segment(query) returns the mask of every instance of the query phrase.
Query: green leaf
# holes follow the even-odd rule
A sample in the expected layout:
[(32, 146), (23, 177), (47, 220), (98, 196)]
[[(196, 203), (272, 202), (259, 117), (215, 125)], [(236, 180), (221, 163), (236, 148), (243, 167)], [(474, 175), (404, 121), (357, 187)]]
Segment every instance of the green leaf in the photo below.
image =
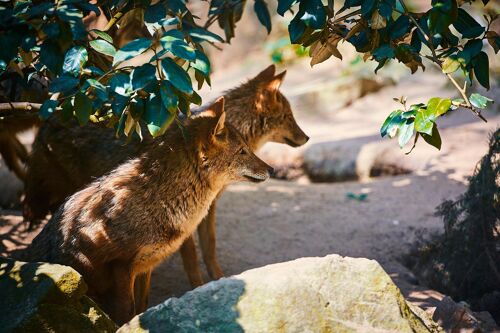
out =
[(480, 53), (482, 49), (483, 45), (482, 41), (480, 40), (469, 40), (465, 45), (463, 51), (459, 53), (461, 55), (465, 57), (467, 63), (474, 57)]
[(73, 116), (73, 110), (72, 99), (68, 98), (62, 103), (61, 108), (62, 106), (61, 114), (61, 118), (63, 121), (64, 122), (68, 122)]
[(414, 118), (410, 118), (400, 126), (399, 131), (398, 141), (400, 148), (403, 148), (409, 141), (413, 135), (414, 131), (415, 121), (414, 123)]
[(159, 2), (154, 5), (151, 5), (146, 8), (144, 15), (144, 21), (150, 23), (158, 23), (167, 16), (167, 11), (165, 7), (165, 3), (163, 2)]
[(216, 34), (205, 29), (201, 28), (193, 28), (188, 31), (188, 34), (192, 37), (194, 41), (199, 42), (205, 41), (210, 42), (224, 42), (223, 38)]
[(90, 46), (95, 50), (100, 53), (113, 57), (116, 55), (116, 51), (115, 47), (106, 41), (101, 39), (97, 39), (89, 42)]
[(83, 12), (73, 4), (69, 1), (59, 1), (57, 7), (56, 11), (58, 17), (69, 25), (74, 40), (84, 40), (87, 36), (87, 32), (83, 23)]
[(94, 66), (90, 66), (85, 69), (90, 71), (92, 75), (99, 76), (103, 75), (105, 73), (99, 68)]
[(82, 93), (78, 93), (75, 97), (74, 106), (76, 116), (80, 125), (86, 125), (88, 122), (90, 115), (92, 112), (92, 102), (86, 95)]
[(72, 75), (78, 78), (84, 66), (88, 60), (88, 52), (84, 47), (80, 46), (75, 46), (67, 51), (65, 57), (63, 65), (63, 73)]
[(458, 60), (456, 56), (453, 55), (447, 58), (446, 58), (442, 65), (442, 69), (443, 73), (452, 73), (459, 69), (461, 65), (460, 61)]
[(293, 19), (292, 19), (288, 27), (289, 34), (291, 43), (296, 43), (299, 41), (303, 34), (306, 28), (306, 25), (299, 19), (297, 14), (297, 16)]
[(271, 32), (271, 19), (267, 5), (264, 0), (255, 0), (254, 6), (254, 10), (258, 18), (260, 23), (266, 27), (268, 34)]
[(45, 120), (49, 118), (51, 114), (55, 112), (58, 103), (57, 100), (52, 100), (48, 99), (50, 100), (46, 100), (42, 105), (39, 112), (39, 117), (43, 120)]
[(53, 80), (50, 84), (49, 88), (49, 92), (52, 93), (60, 92), (64, 94), (70, 91), (76, 87), (79, 83), (79, 79), (71, 76), (63, 75)]
[(143, 113), (143, 118), (147, 125), (149, 131), (153, 137), (161, 136), (168, 128), (175, 118), (175, 116), (168, 112), (161, 100), (159, 96), (151, 95), (146, 105), (146, 110), (144, 114)]
[(367, 18), (370, 17), (372, 12), (375, 7), (376, 1), (374, 0), (366, 0), (362, 2), (361, 6), (361, 10), (362, 16)]
[(87, 79), (86, 81), (86, 85), (93, 88), (96, 96), (101, 100), (106, 101), (107, 101), (108, 98), (107, 87), (95, 79)]
[(40, 59), (41, 63), (45, 65), (49, 70), (56, 74), (60, 73), (61, 68), (64, 60), (64, 56), (62, 51), (60, 48), (58, 43), (51, 40), (46, 40), (42, 45), (40, 51)]
[(390, 39), (396, 39), (400, 38), (404, 36), (409, 32), (410, 28), (410, 21), (408, 17), (404, 15), (401, 15), (394, 23), (394, 24), (390, 26), (390, 31), (389, 33)]
[(376, 49), (372, 52), (372, 54), (375, 59), (375, 60), (380, 61), (388, 58), (391, 59), (395, 57), (395, 50), (389, 45), (385, 44)]
[(175, 42), (171, 43), (169, 50), (173, 55), (186, 60), (192, 61), (196, 59), (196, 55), (195, 50), (188, 45), (184, 42), (180, 42)]
[(421, 109), (416, 113), (415, 120), (415, 130), (418, 132), (428, 134), (430, 135), (432, 132), (432, 128), (434, 124), (433, 121), (426, 116), (426, 111), (425, 109)]
[(380, 131), (381, 137), (386, 137), (384, 136), (389, 135), (389, 137), (393, 137), (395, 134), (395, 129), (397, 132), (397, 128), (405, 122), (407, 120), (402, 117), (403, 111), (399, 110), (395, 110), (397, 111), (390, 112), (392, 113), (387, 117), (382, 126)]
[(116, 73), (111, 79), (109, 83), (111, 91), (112, 91), (122, 96), (128, 96), (133, 92), (132, 87), (130, 81), (129, 75), (128, 75), (124, 73)]
[(161, 100), (164, 106), (170, 113), (175, 114), (176, 110), (177, 110), (178, 98), (173, 89), (171, 85), (171, 84), (166, 81), (163, 81), (160, 86), (160, 92)]
[(301, 1), (300, 3), (299, 12), (297, 16), (301, 15), (300, 19), (305, 25), (314, 29), (321, 29), (325, 25), (326, 19), (326, 13), (325, 9), (321, 0), (308, 0), (306, 1)]
[(437, 117), (445, 113), (450, 109), (451, 105), (452, 104), (451, 99), (442, 99), (438, 97), (434, 97), (429, 100), (427, 104), (427, 108), (425, 112), (426, 118), (428, 118), (434, 121)]
[(156, 75), (156, 69), (154, 65), (149, 64), (145, 64), (141, 66), (134, 68), (131, 73), (131, 80), (132, 90), (136, 91), (144, 88), (150, 84), (154, 84), (157, 80)]
[(117, 64), (130, 59), (146, 51), (152, 44), (152, 40), (145, 38), (139, 38), (130, 42), (117, 51), (114, 57), (113, 66)]
[(54, 5), (53, 3), (41, 3), (41, 4), (31, 7), (26, 13), (27, 18), (31, 18), (44, 15), (47, 14), (48, 11), (53, 9)]
[(162, 67), (167, 80), (175, 87), (184, 93), (191, 94), (193, 91), (191, 80), (187, 73), (184, 70), (184, 69), (177, 64), (170, 58), (166, 58), (162, 60)]
[(489, 60), (487, 55), (485, 52), (481, 51), (477, 56), (472, 59), (473, 66), (474, 70), (474, 74), (475, 74), (478, 81), (482, 86), (489, 90), (490, 89), (489, 76)]
[(484, 32), (485, 28), (480, 25), (477, 21), (462, 8), (458, 8), (458, 17), (457, 21), (452, 24), (460, 34), (461, 33), (463, 38), (467, 38), (469, 39), (478, 37)]
[(108, 42), (112, 44), (113, 42), (113, 40), (111, 36), (105, 32), (97, 29), (92, 29), (91, 31), (99, 37)]
[(431, 133), (432, 134), (425, 134), (423, 133), (421, 134), (424, 140), (429, 144), (435, 147), (439, 150), (441, 149), (442, 141), (438, 130), (436, 125), (434, 123), (433, 125)]
[(472, 93), (474, 94), (471, 94), (469, 99), (470, 99), (471, 104), (476, 107), (482, 109), (486, 108), (489, 104), (493, 103), (495, 102), (491, 99), (487, 97), (481, 95), (477, 93)]
[(195, 51), (196, 55), (196, 59), (195, 62), (191, 63), (191, 67), (195, 68), (201, 72), (206, 76), (208, 76), (210, 72), (210, 62), (207, 56), (202, 52), (198, 50)]
[(278, 4), (277, 13), (282, 16), (296, 3), (300, 0), (278, 0)]

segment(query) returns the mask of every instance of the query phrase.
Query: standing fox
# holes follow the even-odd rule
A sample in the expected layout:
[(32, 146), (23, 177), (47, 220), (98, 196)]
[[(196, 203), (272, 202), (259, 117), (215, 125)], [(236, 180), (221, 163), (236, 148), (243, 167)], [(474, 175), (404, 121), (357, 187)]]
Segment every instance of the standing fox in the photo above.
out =
[(117, 323), (122, 324), (135, 315), (134, 282), (137, 274), (149, 272), (165, 258), (177, 251), (185, 239), (191, 235), (206, 214), (212, 202), (223, 187), (233, 182), (245, 180), (260, 182), (268, 178), (271, 168), (253, 154), (239, 133), (230, 125), (225, 123), (222, 98), (214, 103), (201, 117), (185, 121), (183, 130), (173, 127), (162, 137), (145, 145), (140, 155), (122, 164), (108, 174), (100, 178), (67, 199), (25, 252), (24, 259), (70, 265), (82, 274), (89, 287), (89, 293)]
[[(24, 218), (32, 222), (44, 218), (49, 211), (55, 211), (65, 198), (96, 178), (106, 173), (130, 157), (137, 156), (143, 148), (138, 140), (125, 145), (123, 141), (114, 138), (114, 131), (89, 126), (83, 127), (68, 127), (52, 119), (42, 125), (33, 145), (33, 151), (28, 166), (27, 179), (25, 185)], [(247, 82), (225, 94), (227, 120), (241, 133), (253, 152), (269, 141), (284, 143), (295, 147), (306, 143), (308, 138), (296, 123), (287, 99), (280, 93), (279, 88), (285, 76), (286, 72), (275, 75), (275, 67), (272, 65)], [(200, 244), (207, 269), (211, 278), (220, 278), (223, 274), (216, 259), (215, 226), (215, 201), (207, 217), (199, 227)], [(192, 286), (197, 286), (203, 283), (196, 256), (196, 252), (193, 238), (189, 238), (181, 249), (184, 265)]]

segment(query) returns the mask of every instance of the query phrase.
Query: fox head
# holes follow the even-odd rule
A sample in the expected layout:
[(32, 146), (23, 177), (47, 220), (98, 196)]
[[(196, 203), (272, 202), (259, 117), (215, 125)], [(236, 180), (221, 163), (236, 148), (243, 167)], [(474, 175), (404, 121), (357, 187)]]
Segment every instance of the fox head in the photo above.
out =
[(243, 135), (254, 151), (267, 142), (285, 143), (293, 147), (297, 147), (306, 143), (309, 138), (297, 124), (292, 112), (289, 102), (286, 98), (279, 90), (286, 74), (286, 70), (279, 74), (275, 75), (275, 66), (271, 65), (248, 82), (239, 87), (228, 92), (228, 105), (226, 106), (228, 119)]
[(201, 118), (206, 125), (200, 132), (201, 135), (198, 141), (198, 154), (199, 162), (203, 171), (214, 180), (219, 180), (226, 184), (238, 181), (243, 181), (262, 182), (268, 178), (273, 169), (254, 154), (241, 135), (235, 128), (226, 121), (226, 113), (224, 110), (224, 98), (220, 97), (202, 113)]

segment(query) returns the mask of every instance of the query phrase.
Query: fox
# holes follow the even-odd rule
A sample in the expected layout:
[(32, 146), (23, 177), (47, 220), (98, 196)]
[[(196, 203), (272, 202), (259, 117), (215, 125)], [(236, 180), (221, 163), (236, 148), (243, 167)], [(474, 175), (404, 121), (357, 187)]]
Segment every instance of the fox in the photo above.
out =
[[(142, 143), (135, 137), (125, 145), (123, 138), (116, 139), (114, 129), (95, 128), (90, 126), (82, 127), (65, 125), (53, 118), (49, 118), (40, 128), (33, 144), (33, 150), (28, 161), (23, 212), (25, 220), (35, 224), (49, 213), (56, 211), (65, 198), (128, 159), (139, 154), (143, 147), (151, 138), (145, 135)], [(227, 121), (240, 132), (253, 152), (268, 142), (282, 143), (295, 147), (305, 144), (309, 138), (298, 125), (295, 119), (289, 102), (279, 89), (286, 75), (286, 71), (276, 74), (275, 65), (270, 65), (250, 80), (224, 93)], [(214, 200), (207, 216), (198, 228), (199, 242), (210, 279), (218, 279), (224, 275), (216, 256), (216, 200)], [(199, 267), (194, 238), (190, 237), (181, 248), (181, 254), (185, 271), (192, 287), (196, 287), (204, 283)], [(204, 112), (202, 108), (193, 111), (193, 115)]]
[(28, 119), (17, 119), (14, 121), (0, 120), (0, 154), (9, 170), (11, 170), (20, 180), (24, 181), (26, 178), (26, 172), (24, 165), (28, 159), (28, 151), (24, 145), (18, 140), (17, 133), (28, 130), (38, 125), (38, 119), (34, 118)]
[(69, 265), (81, 273), (89, 288), (89, 294), (117, 324), (124, 324), (136, 314), (134, 295), (134, 282), (138, 274), (148, 273), (166, 258), (178, 250), (186, 238), (190, 237), (207, 213), (211, 203), (224, 186), (239, 181), (262, 182), (269, 178), (272, 168), (253, 153), (239, 132), (227, 122), (223, 98), (218, 98), (202, 116), (188, 120), (180, 127), (171, 128), (162, 136), (148, 143), (139, 155), (123, 163), (110, 172), (69, 197), (53, 216), (23, 254), (23, 259)]
[[(18, 134), (32, 129), (36, 129), (39, 125), (39, 117), (34, 113), (28, 110), (16, 109), (11, 101), (24, 102), (28, 105), (30, 110), (33, 106), (44, 100), (47, 96), (47, 89), (44, 80), (35, 74), (30, 82), (24, 83), (19, 73), (12, 70), (6, 70), (0, 74), (0, 103), (8, 106), (10, 110), (4, 110), (4, 113), (0, 117), (0, 155), (8, 169), (12, 171), (21, 181), (25, 181), (26, 173), (25, 167), (29, 155), (28, 151), (18, 138)], [(29, 74), (24, 69), (24, 76)]]

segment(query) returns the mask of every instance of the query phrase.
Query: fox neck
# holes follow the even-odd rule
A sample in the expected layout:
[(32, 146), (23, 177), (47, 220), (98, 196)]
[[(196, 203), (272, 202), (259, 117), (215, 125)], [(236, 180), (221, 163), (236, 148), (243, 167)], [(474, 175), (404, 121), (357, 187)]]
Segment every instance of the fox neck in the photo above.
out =
[(239, 96), (231, 97), (232, 93), (230, 92), (227, 96), (225, 108), (226, 109), (227, 121), (236, 127), (247, 143), (251, 150), (255, 152), (257, 150), (269, 141), (270, 135), (265, 129), (260, 116), (259, 118), (257, 107), (255, 103), (254, 94), (250, 94), (247, 96)]
[[(192, 221), (195, 216), (206, 214), (211, 202), (223, 185), (205, 172), (199, 164), (196, 154), (196, 150), (181, 145), (174, 147), (156, 147), (153, 151), (142, 156), (140, 169), (147, 170), (147, 176), (144, 176), (144, 184), (148, 188), (145, 201), (153, 205), (162, 205), (162, 214), (169, 220), (179, 224), (185, 221)], [(167, 145), (167, 141), (162, 144)]]

